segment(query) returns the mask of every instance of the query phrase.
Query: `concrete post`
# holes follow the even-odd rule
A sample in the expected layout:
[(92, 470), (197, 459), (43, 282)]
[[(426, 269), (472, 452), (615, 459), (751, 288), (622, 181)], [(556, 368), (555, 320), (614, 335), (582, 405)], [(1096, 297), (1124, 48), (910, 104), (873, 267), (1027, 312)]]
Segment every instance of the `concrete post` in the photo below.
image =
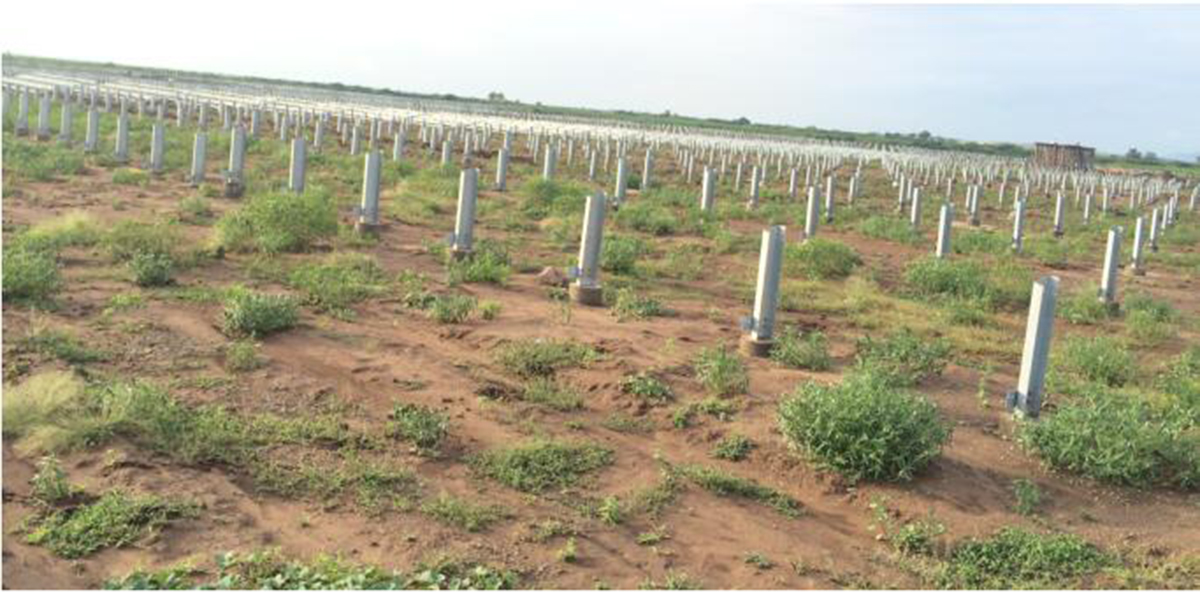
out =
[(40, 96), (39, 107), (37, 135), (37, 139), (42, 141), (49, 140), (51, 136), (50, 122), (51, 114), (51, 96), (48, 92)]
[(303, 138), (295, 138), (292, 140), (290, 165), (289, 172), (289, 190), (297, 194), (303, 193), (305, 189), (306, 167), (306, 145)]
[(626, 196), (627, 180), (627, 162), (626, 157), (622, 156), (618, 158), (614, 194), (613, 198), (616, 206), (620, 206), (624, 201)]
[(750, 320), (749, 334), (741, 340), (741, 350), (748, 355), (763, 357), (768, 355), (774, 342), (773, 333), (776, 313), (779, 297), (779, 288), (785, 237), (785, 226), (777, 225), (763, 231), (755, 299), (753, 314)]
[(759, 200), (761, 172), (757, 164), (752, 170), (750, 186), (750, 191), (747, 203), (748, 209), (753, 209), (757, 208)]
[(936, 248), (936, 257), (939, 259), (945, 259), (949, 257), (951, 253), (951, 236), (953, 217), (953, 205), (947, 202), (942, 205), (940, 209), (938, 232)]
[(26, 88), (20, 94), (18, 101), (18, 112), (15, 124), (15, 132), (17, 136), (24, 136), (28, 135), (29, 131), (30, 103), (30, 96), (29, 92)]
[(88, 111), (87, 130), (85, 137), (84, 150), (87, 153), (92, 153), (97, 150), (99, 139), (100, 112), (94, 107)]
[(1092, 193), (1090, 190), (1084, 194), (1083, 201), (1083, 207), (1082, 220), (1085, 225), (1090, 223), (1092, 204)]
[(1064, 219), (1065, 199), (1062, 191), (1057, 191), (1056, 195), (1054, 221), (1054, 228), (1053, 232), (1054, 236), (1061, 237), (1064, 232)]
[(1025, 199), (1020, 199), (1015, 203), (1014, 216), (1014, 223), (1012, 237), (1012, 249), (1018, 254), (1022, 252), (1023, 244), (1024, 216), (1026, 205)]
[(1122, 230), (1118, 225), (1109, 229), (1105, 253), (1104, 263), (1099, 294), (1100, 302), (1114, 309), (1117, 305), (1117, 292), (1118, 268), (1120, 260), (1120, 245)]
[(151, 170), (156, 173), (161, 171), (164, 163), (165, 145), (165, 125), (160, 121), (156, 121), (152, 130), (152, 139), (150, 163)]
[(440, 164), (444, 167), (450, 166), (452, 163), (452, 146), (451, 141), (449, 139), (442, 141), (442, 148)]
[(128, 154), (129, 134), (130, 126), (128, 114), (122, 111), (118, 117), (117, 131), (114, 146), (114, 159), (119, 163), (127, 163), (129, 158)]
[(1028, 319), (1020, 373), (1017, 390), (1008, 394), (1007, 403), (1009, 411), (1017, 411), (1029, 418), (1037, 418), (1040, 412), (1053, 329), (1057, 291), (1059, 280), (1054, 276), (1046, 276), (1034, 282)]
[(788, 195), (789, 201), (793, 201), (797, 199), (798, 191), (798, 169), (792, 168), (789, 175), (789, 182)]
[(588, 180), (594, 182), (596, 175), (599, 155), (599, 151), (594, 149), (590, 151), (589, 161)]
[(715, 205), (715, 196), (716, 186), (715, 171), (706, 165), (703, 170), (701, 200), (700, 206), (703, 213), (710, 214), (713, 212)]
[(545, 153), (542, 176), (543, 180), (548, 181), (552, 181), (555, 175), (557, 160), (557, 151), (553, 142), (547, 142), (545, 149)]
[(233, 198), (240, 197), (244, 192), (243, 176), (246, 142), (246, 129), (239, 123), (232, 128), (230, 145), (229, 166), (226, 176), (224, 192), (225, 197)]
[(206, 159), (207, 137), (206, 133), (202, 132), (197, 132), (194, 137), (193, 150), (193, 156), (190, 174), (188, 179), (190, 186), (195, 187), (204, 182), (205, 177)]
[(643, 192), (647, 190), (651, 187), (651, 183), (654, 160), (653, 151), (650, 147), (647, 147), (644, 160), (643, 174), (640, 187), (640, 191)]
[(1132, 248), (1132, 263), (1131, 270), (1134, 275), (1144, 275), (1145, 271), (1144, 260), (1145, 222), (1144, 216), (1138, 216), (1135, 225), (1134, 240)]
[(579, 260), (578, 277), (569, 287), (570, 296), (578, 303), (591, 306), (599, 306), (603, 304), (603, 294), (598, 278), (602, 247), (603, 227), (606, 214), (606, 199), (603, 192), (598, 191), (587, 198), (581, 241)]
[(359, 233), (374, 233), (378, 231), (379, 223), (380, 182), (381, 168), (381, 152), (377, 149), (369, 149), (365, 155), (364, 160), (363, 186), (361, 202), (355, 228)]
[(819, 186), (811, 185), (807, 191), (808, 196), (804, 232), (804, 239), (808, 240), (815, 237), (818, 228), (820, 213), (821, 190)]
[(910, 225), (915, 230), (919, 229), (922, 213), (922, 193), (920, 187), (914, 187), (911, 194)]
[(464, 169), (460, 175), (458, 206), (452, 249), (452, 254), (457, 258), (461, 258), (471, 254), (473, 247), (473, 228), (475, 217), (477, 199), (478, 169)]
[(826, 180), (826, 187), (824, 195), (825, 204), (824, 211), (825, 223), (831, 223), (834, 221), (834, 213), (836, 192), (835, 185), (836, 183), (834, 175), (831, 173)]
[(508, 165), (511, 151), (507, 148), (501, 148), (497, 154), (497, 165), (495, 181), (495, 187), (497, 191), (504, 192), (507, 188), (507, 181), (506, 181)]
[(1152, 252), (1158, 252), (1158, 240), (1161, 233), (1162, 221), (1161, 223), (1162, 217), (1159, 207), (1154, 207), (1151, 212), (1149, 238), (1149, 245)]
[(68, 100), (64, 100), (61, 107), (60, 118), (60, 126), (58, 142), (69, 145), (72, 141), (73, 129), (73, 117), (74, 113), (72, 103)]
[(400, 127), (395, 133), (394, 138), (392, 156), (393, 162), (401, 162), (403, 159), (403, 153), (405, 145), (405, 137), (404, 128)]
[(734, 186), (735, 192), (740, 192), (741, 183), (742, 181), (743, 163), (739, 160), (736, 167), (735, 171), (735, 175)]

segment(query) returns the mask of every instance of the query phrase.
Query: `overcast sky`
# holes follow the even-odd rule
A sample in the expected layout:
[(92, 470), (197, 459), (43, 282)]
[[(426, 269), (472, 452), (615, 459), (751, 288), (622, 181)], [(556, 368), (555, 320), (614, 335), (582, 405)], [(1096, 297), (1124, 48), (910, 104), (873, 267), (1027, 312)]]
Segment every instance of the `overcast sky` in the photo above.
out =
[(9, 2), (0, 21), (0, 49), (18, 53), (385, 87), (400, 90), (481, 96), (493, 90), (526, 102), (688, 114), (860, 131), (921, 131), (970, 140), (1079, 142), (1120, 153), (1132, 146), (1166, 155), (1200, 155), (1200, 6), (1087, 6), (815, 5), (772, 0), (755, 1), (609, 0), (588, 2), (501, 0), (465, 3), (443, 0), (379, 4), (295, 1), (267, 6), (247, 1), (202, 0), (198, 2)]

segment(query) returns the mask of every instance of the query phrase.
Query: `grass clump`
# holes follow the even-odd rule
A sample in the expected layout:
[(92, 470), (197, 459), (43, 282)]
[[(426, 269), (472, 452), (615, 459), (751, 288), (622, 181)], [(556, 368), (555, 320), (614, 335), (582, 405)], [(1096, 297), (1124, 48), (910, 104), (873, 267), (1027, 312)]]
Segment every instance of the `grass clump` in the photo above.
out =
[(127, 264), (133, 275), (134, 284), (144, 287), (152, 287), (169, 285), (174, 281), (173, 276), (175, 269), (175, 262), (169, 254), (152, 252), (139, 252), (130, 259)]
[(336, 205), (326, 191), (308, 190), (299, 195), (288, 192), (263, 193), (254, 195), (240, 208), (222, 216), (217, 225), (217, 234), (220, 244), (232, 250), (245, 251), (259, 251), (270, 253), (306, 251), (318, 241), (337, 235), (338, 221)]
[(2, 259), (2, 292), (5, 300), (35, 304), (48, 302), (62, 287), (62, 281), (55, 252), (23, 245), (21, 241), (16, 240), (9, 244), (4, 245)]
[(736, 434), (725, 437), (719, 441), (712, 451), (711, 455), (715, 458), (737, 462), (746, 458), (755, 446), (753, 442), (744, 435)]
[(304, 264), (292, 271), (288, 283), (304, 293), (306, 302), (323, 311), (343, 315), (351, 313), (349, 306), (382, 293), (385, 288), (384, 272), (373, 257), (355, 253), (342, 253), (329, 256), (323, 262)]
[(111, 179), (112, 184), (146, 187), (149, 183), (150, 179), (149, 173), (137, 169), (127, 168), (121, 168), (113, 172)]
[(950, 350), (950, 343), (943, 339), (931, 340), (922, 339), (906, 327), (881, 339), (875, 339), (868, 335), (858, 340), (857, 345), (856, 362), (858, 371), (872, 374), (893, 386), (913, 386), (927, 378), (941, 374), (947, 362)]
[(477, 307), (477, 300), (472, 296), (457, 294), (447, 294), (433, 297), (427, 309), (428, 314), (431, 319), (440, 324), (458, 324), (466, 321), (470, 315)]
[(505, 285), (512, 272), (511, 258), (506, 247), (497, 241), (486, 239), (477, 241), (473, 252), (463, 259), (447, 259), (447, 273), (448, 283), (452, 286), (462, 283), (489, 283), (499, 285)]
[(724, 497), (736, 497), (746, 499), (767, 505), (786, 517), (793, 518), (799, 517), (803, 512), (803, 506), (795, 499), (783, 493), (761, 484), (754, 480), (741, 477), (714, 468), (697, 465), (680, 465), (672, 468), (676, 473), (704, 489)]
[(622, 392), (633, 395), (646, 404), (654, 406), (667, 404), (674, 398), (674, 394), (668, 385), (651, 374), (644, 372), (625, 376), (620, 383), (620, 388)]
[(635, 275), (639, 259), (649, 251), (648, 247), (640, 238), (626, 235), (615, 234), (604, 238), (601, 250), (600, 266), (603, 271), (619, 275)]
[(571, 367), (582, 367), (599, 358), (600, 354), (590, 346), (569, 340), (526, 339), (508, 343), (500, 347), (496, 355), (497, 361), (510, 372), (524, 378), (551, 377), (560, 369)]
[(392, 413), (389, 431), (393, 436), (412, 444), (421, 455), (436, 455), (449, 432), (449, 417), (444, 413), (422, 405), (405, 403), (395, 405)]
[(44, 328), (39, 328), (19, 343), (22, 349), (29, 350), (53, 357), (74, 366), (107, 360), (109, 356), (105, 351), (92, 348), (82, 343), (79, 338), (63, 330)]
[(174, 258), (181, 240), (176, 227), (170, 224), (141, 222), (129, 220), (118, 222), (101, 241), (110, 258), (116, 263), (127, 263), (141, 255), (156, 255)]
[(745, 393), (749, 386), (749, 377), (745, 364), (737, 354), (732, 352), (723, 346), (703, 349), (694, 362), (693, 367), (698, 381), (710, 392), (719, 396), (727, 396)]
[(3, 435), (6, 440), (14, 442), (18, 451), (51, 453), (66, 449), (82, 440), (90, 430), (92, 423), (82, 421), (78, 416), (78, 410), (86, 401), (84, 382), (73, 373), (66, 371), (45, 371), (31, 376), (16, 386), (6, 387), (3, 398)]
[(23, 246), (57, 252), (68, 247), (90, 247), (98, 243), (102, 237), (101, 224), (85, 211), (72, 211), (61, 216), (40, 221), (31, 226), (28, 230), (19, 235), (19, 241)]
[(472, 459), (472, 466), (480, 473), (517, 490), (529, 493), (542, 493), (551, 489), (564, 489), (574, 486), (587, 474), (612, 464), (613, 451), (596, 444), (581, 442), (565, 442), (550, 440), (538, 440), (532, 442), (485, 452)]
[(1056, 309), (1057, 316), (1072, 324), (1081, 325), (1096, 325), (1110, 318), (1111, 309), (1098, 298), (1098, 290), (1089, 287), (1061, 298), (1058, 302)]
[(951, 552), (940, 577), (940, 585), (947, 588), (992, 589), (1032, 588), (1037, 589), (1074, 587), (1078, 585), (1077, 578), (1096, 572), (1111, 564), (1112, 560), (1097, 547), (1072, 534), (1042, 534), (1017, 528), (1005, 528), (985, 539), (971, 539), (957, 545)]
[(1169, 302), (1151, 297), (1147, 294), (1135, 292), (1127, 296), (1124, 303), (1126, 329), (1133, 338), (1140, 341), (1150, 343), (1157, 343), (1174, 335), (1179, 313)]
[(139, 496), (119, 491), (110, 491), (94, 502), (80, 507), (50, 511), (37, 519), (32, 531), (25, 537), (28, 543), (45, 547), (54, 554), (69, 559), (84, 557), (104, 548), (125, 546), (145, 537), (177, 519), (196, 516), (199, 512), (196, 506), (153, 496)]
[(938, 457), (943, 446), (950, 439), (951, 428), (939, 415), (934, 404), (920, 395), (895, 390), (890, 382), (876, 375), (854, 375), (840, 385), (822, 385), (810, 382), (780, 402), (778, 412), (780, 429), (789, 443), (802, 450), (822, 467), (833, 470), (852, 480), (889, 481), (907, 481)]
[(1142, 488), (1160, 485), (1189, 489), (1200, 487), (1200, 441), (1195, 438), (1196, 419), (1182, 407), (1174, 406), (1160, 410), (1135, 397), (1113, 392), (1103, 392), (1080, 400), (1068, 402), (1038, 421), (1022, 424), (1020, 434), (1023, 444), (1053, 468), (1083, 475), (1104, 482)]
[(3, 148), (4, 171), (9, 181), (22, 180), (38, 182), (50, 181), (61, 175), (74, 175), (84, 171), (84, 157), (78, 151), (53, 143), (20, 142), (6, 139)]
[(869, 237), (912, 245), (919, 244), (922, 240), (920, 233), (912, 228), (907, 219), (897, 216), (882, 216), (878, 215), (869, 217), (861, 221), (858, 226), (858, 231)]
[(235, 372), (247, 372), (262, 367), (265, 363), (259, 356), (257, 352), (257, 345), (251, 340), (240, 340), (228, 344), (225, 349), (225, 367), (229, 370)]
[(67, 479), (67, 475), (57, 458), (53, 456), (45, 456), (38, 461), (37, 465), (38, 469), (34, 477), (30, 480), (31, 496), (37, 501), (46, 506), (54, 506), (70, 499), (82, 491), (71, 485)]
[(1017, 513), (1026, 516), (1030, 516), (1034, 514), (1042, 502), (1042, 492), (1035, 483), (1027, 479), (1015, 479), (1012, 484), (1012, 488), (1015, 501), (1014, 508)]
[(1121, 341), (1115, 337), (1099, 336), (1094, 338), (1078, 337), (1069, 337), (1060, 349), (1060, 353), (1054, 359), (1053, 368), (1056, 373), (1087, 382), (1110, 387), (1120, 387), (1129, 383), (1136, 375), (1137, 368), (1135, 357)]
[(583, 408), (583, 400), (579, 393), (551, 377), (535, 377), (523, 387), (522, 400), (531, 403), (548, 407), (560, 411), (575, 411)]
[(832, 365), (832, 359), (829, 353), (827, 339), (821, 331), (814, 331), (803, 334), (796, 327), (785, 327), (781, 332), (770, 352), (771, 359), (787, 367), (819, 371), (828, 370)]
[(297, 324), (299, 318), (296, 303), (290, 296), (266, 294), (243, 289), (235, 291), (225, 299), (223, 314), (223, 327), (228, 334), (260, 337), (292, 328)]
[(435, 499), (421, 505), (421, 512), (439, 522), (471, 532), (486, 531), (495, 523), (507, 517), (507, 513), (502, 506), (477, 504), (442, 493)]
[(789, 275), (801, 275), (812, 280), (828, 280), (846, 278), (855, 268), (862, 263), (861, 259), (852, 248), (842, 243), (822, 238), (813, 238), (801, 243), (788, 245), (785, 250), (784, 259), (785, 272)]
[(631, 320), (641, 320), (666, 314), (666, 310), (660, 301), (651, 297), (638, 295), (630, 288), (622, 288), (617, 291), (611, 310), (620, 322)]
[(939, 259), (932, 256), (913, 261), (905, 269), (905, 282), (915, 295), (945, 301), (966, 300), (986, 303), (990, 307), (1018, 307), (1027, 304), (1031, 288), (1027, 272), (1012, 262), (995, 263), (988, 265), (969, 259)]

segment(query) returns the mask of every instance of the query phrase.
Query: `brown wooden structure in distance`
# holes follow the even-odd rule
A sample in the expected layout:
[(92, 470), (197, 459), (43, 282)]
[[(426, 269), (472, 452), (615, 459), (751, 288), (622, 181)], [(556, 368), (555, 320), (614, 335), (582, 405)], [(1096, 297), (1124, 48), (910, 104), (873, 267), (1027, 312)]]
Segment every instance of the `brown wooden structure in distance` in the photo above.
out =
[(1076, 169), (1094, 169), (1095, 148), (1078, 145), (1071, 145), (1039, 142), (1035, 144), (1035, 149), (1033, 159), (1037, 165), (1048, 167), (1058, 167)]

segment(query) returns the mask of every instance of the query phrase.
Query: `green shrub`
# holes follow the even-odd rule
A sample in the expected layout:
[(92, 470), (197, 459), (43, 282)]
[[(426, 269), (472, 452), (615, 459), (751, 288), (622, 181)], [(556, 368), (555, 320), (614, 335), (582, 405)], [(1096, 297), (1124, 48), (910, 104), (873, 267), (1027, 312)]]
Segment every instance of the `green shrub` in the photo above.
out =
[(72, 211), (63, 215), (42, 220), (33, 225), (13, 242), (19, 242), (22, 246), (35, 248), (41, 250), (57, 252), (68, 247), (90, 247), (98, 243), (103, 236), (100, 223), (90, 214), (84, 211)]
[(814, 331), (802, 334), (798, 328), (789, 326), (784, 328), (777, 337), (775, 343), (770, 352), (771, 359), (787, 367), (819, 371), (828, 370), (832, 365), (832, 359), (828, 350), (827, 338), (821, 331)]
[(113, 184), (120, 185), (133, 185), (145, 187), (149, 184), (150, 178), (148, 173), (140, 170), (128, 168), (120, 168), (113, 172), (111, 180)]
[(1126, 317), (1126, 327), (1130, 334), (1136, 339), (1147, 342), (1159, 342), (1173, 335), (1176, 330), (1176, 322), (1180, 314), (1168, 301), (1156, 299), (1145, 293), (1136, 292), (1128, 295), (1125, 299), (1124, 306)]
[(749, 386), (748, 372), (744, 363), (737, 354), (730, 351), (723, 346), (703, 349), (693, 364), (697, 379), (708, 391), (716, 395), (726, 396), (745, 393)]
[(891, 481), (909, 480), (937, 457), (950, 436), (951, 428), (939, 415), (934, 404), (920, 395), (895, 390), (889, 382), (873, 375), (853, 375), (842, 384), (828, 386), (810, 382), (782, 401), (778, 410), (780, 429), (789, 442), (802, 450), (822, 467), (833, 470), (852, 480)]
[(512, 271), (510, 257), (505, 246), (497, 241), (484, 239), (477, 242), (474, 252), (463, 259), (449, 259), (447, 264), (448, 282), (452, 286), (461, 283), (490, 283), (500, 285), (505, 285)]
[(240, 208), (223, 216), (217, 226), (219, 242), (227, 248), (244, 251), (258, 250), (269, 253), (305, 251), (320, 240), (337, 235), (338, 219), (336, 205), (326, 191), (309, 190), (299, 195), (288, 192), (267, 193), (254, 195)]
[(176, 227), (170, 224), (150, 223), (126, 220), (117, 223), (107, 234), (102, 241), (111, 259), (115, 262), (127, 262), (142, 254), (150, 254), (174, 257), (181, 240)]
[(443, 493), (433, 500), (425, 503), (421, 507), (421, 512), (442, 523), (453, 526), (469, 532), (476, 532), (485, 531), (494, 524), (508, 515), (502, 506), (475, 504)]
[(30, 303), (46, 302), (62, 288), (62, 280), (58, 266), (57, 257), (54, 252), (24, 246), (15, 240), (15, 244), (4, 245), (2, 259), (2, 291), (5, 299)]
[(636, 396), (642, 401), (651, 405), (664, 405), (670, 402), (675, 396), (668, 385), (652, 375), (645, 372), (638, 373), (626, 376), (621, 380), (620, 387), (622, 392)]
[(712, 456), (716, 458), (737, 462), (746, 458), (755, 446), (753, 442), (745, 436), (739, 434), (735, 434), (726, 437), (719, 441), (712, 451)]
[(45, 456), (37, 462), (37, 472), (30, 480), (31, 497), (42, 504), (48, 506), (54, 506), (71, 498), (79, 492), (77, 488), (71, 485), (67, 479), (67, 475), (57, 458), (53, 456)]
[(621, 275), (631, 275), (635, 273), (638, 260), (647, 252), (648, 248), (642, 240), (635, 237), (615, 234), (604, 238), (602, 244), (600, 266), (603, 271)]
[(614, 216), (614, 224), (619, 228), (626, 230), (631, 230), (659, 236), (678, 234), (685, 229), (681, 228), (682, 224), (680, 215), (671, 209), (646, 200), (638, 200), (630, 203), (623, 204)]
[(957, 299), (984, 302), (991, 306), (1014, 308), (1027, 304), (1031, 287), (1027, 272), (1011, 262), (985, 264), (965, 259), (940, 259), (933, 257), (925, 257), (912, 262), (905, 268), (905, 281), (912, 293), (919, 296), (951, 300)]
[(56, 555), (70, 559), (84, 557), (104, 548), (125, 546), (152, 534), (176, 519), (196, 516), (198, 512), (195, 505), (177, 502), (153, 496), (137, 496), (118, 491), (110, 491), (94, 502), (82, 507), (52, 511), (39, 518), (25, 540), (30, 544), (43, 546)]
[(351, 305), (382, 293), (386, 289), (384, 273), (373, 257), (355, 253), (340, 253), (329, 256), (321, 262), (304, 264), (292, 271), (288, 280), (290, 285), (305, 293), (305, 302), (327, 312), (345, 314)]
[(803, 506), (794, 498), (751, 479), (740, 477), (715, 468), (698, 465), (681, 465), (672, 468), (675, 473), (686, 478), (706, 490), (724, 497), (739, 497), (767, 505), (786, 517), (793, 518), (799, 517), (803, 512)]
[(970, 254), (981, 253), (997, 255), (1003, 255), (1012, 250), (1012, 241), (1010, 236), (998, 232), (980, 230), (957, 233), (953, 238), (953, 251), (958, 254)]
[(83, 155), (76, 150), (53, 143), (46, 144), (11, 140), (11, 136), (3, 144), (4, 171), (9, 181), (24, 180), (39, 182), (50, 181), (61, 175), (73, 175), (85, 171)]
[(1015, 500), (1015, 505), (1014, 509), (1020, 514), (1026, 516), (1032, 515), (1036, 512), (1042, 501), (1042, 495), (1041, 491), (1035, 483), (1027, 479), (1018, 479), (1013, 481), (1012, 487)]
[(802, 275), (812, 280), (821, 280), (840, 279), (849, 276), (855, 267), (863, 262), (852, 248), (842, 243), (820, 238), (813, 238), (798, 244), (790, 244), (785, 248), (784, 269), (788, 275)]
[(584, 366), (600, 357), (597, 351), (588, 345), (568, 340), (527, 339), (512, 342), (501, 346), (497, 353), (497, 361), (510, 372), (525, 378), (553, 376), (558, 370), (567, 367)]
[(1058, 354), (1053, 357), (1052, 366), (1054, 371), (1089, 382), (1111, 387), (1120, 387), (1129, 383), (1136, 375), (1137, 367), (1135, 358), (1126, 346), (1115, 337), (1099, 336), (1092, 338), (1074, 336), (1066, 339)]
[(899, 386), (913, 386), (929, 377), (940, 375), (946, 365), (951, 345), (944, 339), (929, 340), (918, 336), (909, 329), (904, 328), (881, 339), (875, 339), (868, 335), (857, 341), (856, 363), (859, 371), (872, 374), (892, 385)]
[(651, 297), (638, 295), (632, 288), (621, 288), (617, 290), (611, 310), (620, 322), (635, 319), (640, 320), (665, 315), (665, 309), (661, 302)]
[(456, 324), (464, 322), (475, 309), (477, 305), (476, 299), (470, 296), (455, 294), (435, 296), (428, 306), (428, 312), (431, 319), (440, 324)]
[(1200, 440), (1196, 440), (1194, 418), (1183, 409), (1175, 406), (1159, 412), (1144, 402), (1127, 395), (1111, 392), (1104, 393), (1063, 404), (1054, 413), (1044, 415), (1039, 421), (1023, 424), (1020, 432), (1023, 443), (1054, 468), (1084, 475), (1103, 482), (1139, 487), (1167, 485), (1188, 489), (1200, 488)]
[(108, 355), (105, 351), (86, 345), (77, 337), (73, 334), (63, 330), (44, 328), (37, 328), (30, 335), (20, 342), (21, 348), (51, 356), (72, 365), (80, 365), (107, 360)]
[(912, 245), (919, 244), (922, 240), (920, 233), (912, 229), (911, 225), (907, 219), (899, 216), (871, 216), (860, 222), (858, 226), (858, 231), (869, 237)]
[(1089, 285), (1084, 289), (1060, 298), (1057, 303), (1056, 310), (1057, 316), (1072, 324), (1083, 325), (1097, 325), (1110, 317), (1110, 308), (1099, 299), (1098, 292), (1094, 285)]
[(959, 544), (952, 550), (939, 580), (942, 587), (953, 589), (1036, 589), (1072, 588), (1082, 584), (1074, 579), (1098, 571), (1113, 561), (1095, 546), (1071, 534), (1040, 534), (1016, 528), (1006, 528), (985, 539), (971, 539)]
[(173, 276), (175, 269), (175, 263), (169, 254), (150, 252), (138, 252), (126, 263), (133, 274), (134, 281), (137, 285), (145, 287), (164, 286), (173, 282)]
[(533, 379), (525, 385), (522, 394), (522, 400), (547, 407), (560, 411), (573, 411), (583, 408), (583, 400), (579, 393), (550, 377), (538, 377)]
[(257, 369), (263, 365), (263, 360), (258, 357), (257, 350), (257, 346), (252, 340), (239, 340), (227, 345), (225, 351), (225, 367), (229, 370), (236, 372), (243, 372)]
[(524, 444), (488, 451), (474, 457), (471, 462), (474, 469), (482, 474), (517, 490), (529, 493), (541, 493), (551, 489), (563, 489), (576, 485), (582, 476), (612, 464), (613, 451), (596, 444), (554, 441), (550, 440), (537, 440)]
[(446, 414), (422, 405), (405, 403), (396, 405), (391, 416), (390, 433), (395, 436), (414, 445), (419, 453), (430, 455), (436, 454), (449, 431), (449, 418)]
[(227, 333), (255, 337), (259, 337), (286, 330), (295, 326), (298, 321), (298, 312), (294, 299), (289, 296), (265, 294), (242, 289), (236, 290), (225, 299), (223, 315), (223, 327)]
[(495, 301), (484, 301), (479, 304), (480, 317), (486, 321), (490, 321), (496, 319), (502, 310), (502, 303)]
[(531, 179), (524, 183), (518, 192), (523, 198), (521, 209), (526, 216), (534, 220), (540, 220), (552, 215), (566, 215), (581, 211), (586, 203), (586, 197), (591, 192), (584, 187), (575, 183), (563, 181), (550, 181), (544, 180), (539, 177)]

